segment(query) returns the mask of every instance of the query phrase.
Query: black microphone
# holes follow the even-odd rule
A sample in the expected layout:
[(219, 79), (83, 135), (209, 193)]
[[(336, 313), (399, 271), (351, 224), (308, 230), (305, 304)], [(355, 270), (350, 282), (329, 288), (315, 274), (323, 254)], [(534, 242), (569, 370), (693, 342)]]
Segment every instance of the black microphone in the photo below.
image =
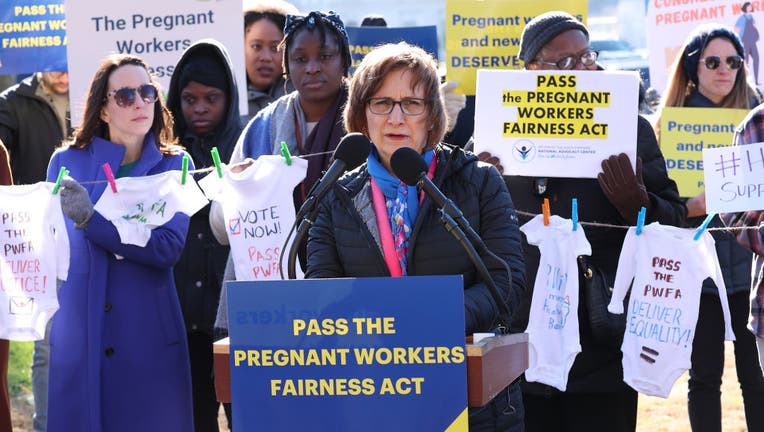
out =
[(509, 310), (483, 261), (471, 243), (475, 243), (481, 251), (492, 258), (504, 268), (511, 279), (511, 271), (506, 262), (491, 252), (463, 215), (460, 209), (448, 198), (441, 191), (427, 176), (428, 167), (422, 156), (414, 149), (406, 147), (401, 147), (393, 153), (389, 162), (395, 175), (408, 186), (417, 186), (433, 199), (442, 212), (441, 221), (449, 232), (453, 234), (462, 245), (475, 265), (481, 277), (488, 287), (496, 304), (505, 327), (509, 321)]
[(299, 221), (327, 193), (329, 189), (339, 178), (345, 171), (354, 169), (362, 164), (367, 158), (371, 150), (372, 144), (366, 136), (360, 133), (349, 133), (342, 138), (338, 144), (333, 155), (334, 160), (325, 173), (313, 186), (310, 190), (307, 198), (297, 213), (297, 221)]
[(288, 248), (288, 255), (287, 270), (289, 279), (296, 279), (296, 262), (298, 250), (309, 228), (316, 216), (319, 208), (317, 204), (326, 194), (332, 186), (346, 170), (351, 170), (361, 165), (367, 158), (373, 145), (366, 136), (360, 133), (349, 133), (340, 140), (334, 152), (334, 160), (323, 176), (313, 186), (308, 193), (308, 197), (302, 205), (297, 213), (295, 221), (281, 251), (279, 259), (279, 270), (283, 270), (281, 264), (292, 233), (297, 225), (297, 230), (294, 240)]
[(402, 147), (395, 151), (391, 157), (390, 164), (395, 175), (402, 181), (410, 186), (417, 186), (421, 189), (436, 202), (437, 206), (442, 209), (457, 222), (462, 229), (469, 234), (470, 226), (457, 206), (440, 191), (440, 190), (427, 176), (428, 167), (422, 156), (414, 149), (406, 147)]

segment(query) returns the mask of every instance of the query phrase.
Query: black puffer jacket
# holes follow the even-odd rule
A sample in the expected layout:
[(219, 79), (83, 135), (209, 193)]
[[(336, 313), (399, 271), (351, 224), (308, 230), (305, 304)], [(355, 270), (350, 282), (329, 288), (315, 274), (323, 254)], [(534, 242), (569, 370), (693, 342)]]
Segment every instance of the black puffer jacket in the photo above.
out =
[[(437, 167), (433, 181), (463, 212), (470, 224), (482, 238), (490, 250), (508, 263), (511, 270), (511, 280), (503, 266), (486, 256), (482, 257), (502, 295), (509, 298), (510, 311), (514, 310), (524, 285), (524, 268), (520, 246), (520, 234), (512, 201), (498, 172), (491, 166), (477, 162), (476, 157), (455, 147), (440, 144), (437, 149)], [(341, 180), (322, 202), (317, 220), (309, 231), (307, 278), (352, 277), (370, 277), (389, 276), (378, 238), (377, 222), (371, 202), (369, 175), (364, 165)], [(464, 274), (466, 334), (491, 330), (498, 313), (497, 307), (460, 243), (441, 225), (435, 204), (429, 197), (425, 197), (413, 225), (408, 254), (408, 275), (429, 275)]]
[[(549, 198), (552, 214), (570, 218), (572, 198), (578, 198), (579, 221), (584, 222), (595, 222), (623, 226), (628, 225), (603, 193), (596, 178), (548, 178), (546, 188), (541, 194), (535, 186), (537, 179), (529, 177), (507, 176), (506, 181), (518, 211), (526, 212), (534, 215), (540, 213), (544, 198)], [(576, 358), (568, 379), (567, 393), (589, 393), (612, 392), (624, 387), (621, 362), (620, 341), (594, 341), (589, 325), (589, 318), (584, 301), (580, 301), (578, 313), (582, 351)], [(667, 177), (666, 165), (649, 122), (640, 116), (638, 120), (637, 154), (642, 160), (642, 175), (652, 207), (646, 218), (646, 224), (657, 221), (665, 225), (682, 226), (687, 211), (679, 196), (675, 182)], [(585, 226), (586, 236), (592, 246), (592, 254), (587, 262), (603, 271), (610, 287), (614, 282), (618, 261), (626, 232), (626, 228), (613, 228)], [(528, 286), (527, 294), (513, 324), (512, 331), (523, 331), (527, 326), (533, 283), (539, 263), (539, 251), (537, 247), (529, 246), (523, 236)], [(551, 387), (536, 383), (524, 383), (524, 391), (537, 394), (556, 391)], [(533, 217), (519, 214), (522, 225)], [(583, 293), (579, 291), (579, 296), (583, 300)]]

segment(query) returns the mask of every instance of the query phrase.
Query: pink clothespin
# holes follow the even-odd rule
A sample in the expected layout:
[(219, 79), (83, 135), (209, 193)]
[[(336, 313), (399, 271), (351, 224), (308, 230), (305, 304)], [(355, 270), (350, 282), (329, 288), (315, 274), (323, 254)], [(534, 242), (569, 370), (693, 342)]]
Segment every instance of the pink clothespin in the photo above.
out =
[(102, 168), (106, 176), (113, 193), (117, 193), (117, 189), (114, 175), (108, 163), (104, 163), (106, 164), (103, 164)]

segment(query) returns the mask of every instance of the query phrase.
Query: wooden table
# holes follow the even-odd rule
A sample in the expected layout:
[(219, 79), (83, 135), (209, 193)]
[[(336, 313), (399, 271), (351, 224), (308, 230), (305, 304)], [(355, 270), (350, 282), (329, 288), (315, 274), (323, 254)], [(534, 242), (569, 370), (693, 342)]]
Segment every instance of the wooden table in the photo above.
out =
[[(523, 333), (487, 337), (476, 343), (466, 343), (467, 361), (468, 399), (469, 406), (478, 407), (485, 405), (503, 389), (523, 373), (528, 368), (528, 335)], [(231, 401), (230, 382), (230, 341), (228, 337), (215, 343), (213, 347), (215, 380), (216, 393), (218, 401), (227, 403)], [(470, 337), (467, 342), (472, 342)]]

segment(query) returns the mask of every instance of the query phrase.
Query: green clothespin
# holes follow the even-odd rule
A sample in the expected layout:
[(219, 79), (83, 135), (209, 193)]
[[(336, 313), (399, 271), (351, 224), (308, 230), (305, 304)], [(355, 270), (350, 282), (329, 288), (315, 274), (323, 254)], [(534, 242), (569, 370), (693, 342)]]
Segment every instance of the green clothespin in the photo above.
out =
[(292, 165), (291, 155), (286, 142), (285, 141), (281, 141), (281, 152), (283, 156), (285, 159), (287, 165), (290, 166)]
[(184, 154), (182, 160), (182, 171), (181, 184), (184, 185), (186, 184), (186, 180), (188, 172), (189, 158), (188, 154)]
[(218, 150), (216, 147), (212, 147), (211, 153), (216, 170), (220, 179), (223, 177), (221, 162)]
[(62, 166), (59, 171), (56, 182), (52, 191), (52, 194), (57, 194), (59, 190), (61, 182), (64, 176), (68, 175), (69, 171), (63, 166)]

